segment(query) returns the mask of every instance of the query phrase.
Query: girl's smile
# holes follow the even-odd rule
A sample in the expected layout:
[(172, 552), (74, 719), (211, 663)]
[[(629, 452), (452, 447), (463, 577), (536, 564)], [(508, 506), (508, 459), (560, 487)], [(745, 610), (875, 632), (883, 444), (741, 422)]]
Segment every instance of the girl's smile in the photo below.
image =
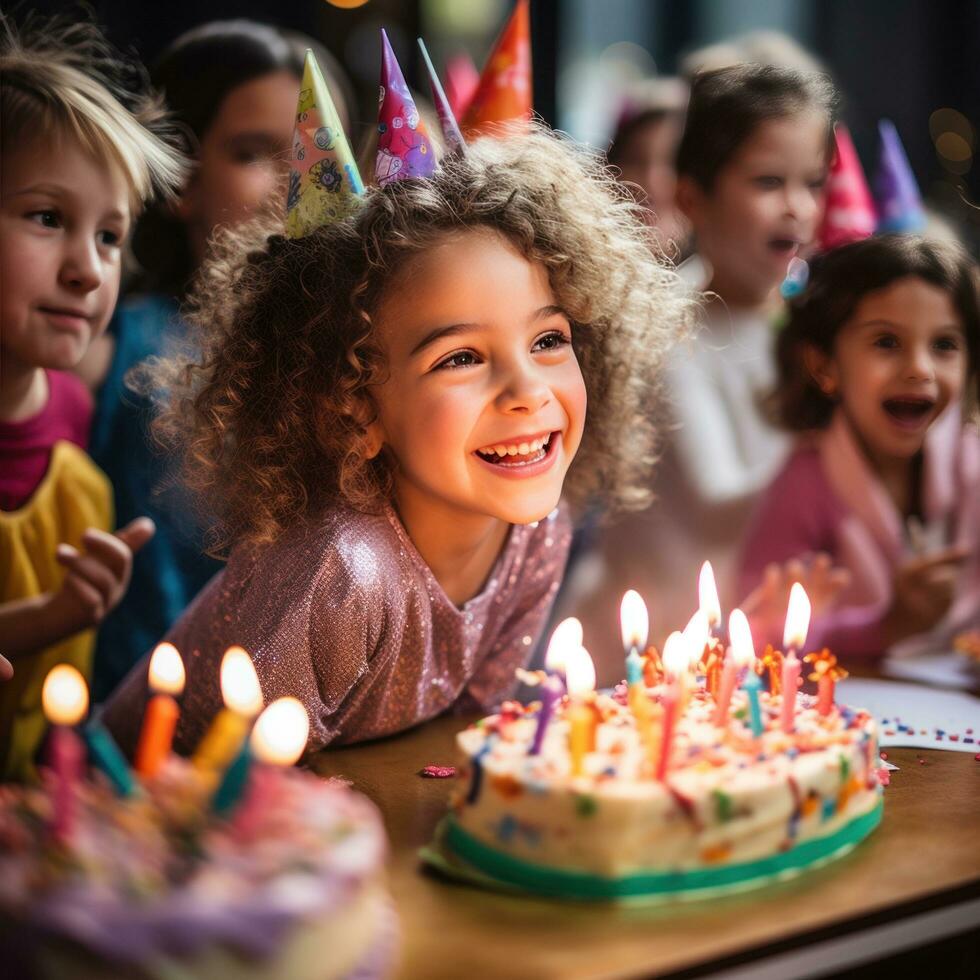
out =
[(377, 440), (395, 460), (395, 497), (402, 513), (421, 506), (428, 512), (438, 511), (456, 524), (475, 518), (525, 524), (540, 520), (557, 506), (564, 478), (581, 439), (585, 416), (585, 386), (572, 344), (572, 329), (566, 314), (557, 306), (544, 267), (527, 261), (504, 237), (487, 228), (456, 233), (411, 260), (388, 289), (380, 311), (379, 328), (387, 354), (388, 378), (375, 390), (378, 409)]

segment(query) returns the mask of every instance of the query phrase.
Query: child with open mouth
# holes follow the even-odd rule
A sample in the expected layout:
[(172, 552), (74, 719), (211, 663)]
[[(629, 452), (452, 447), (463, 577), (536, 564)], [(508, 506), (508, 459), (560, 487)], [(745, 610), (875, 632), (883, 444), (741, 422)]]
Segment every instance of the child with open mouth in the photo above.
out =
[[(773, 572), (766, 567), (824, 552), (850, 575), (835, 607), (814, 622), (810, 641), (848, 655), (949, 649), (953, 635), (980, 622), (980, 443), (974, 423), (980, 373), (980, 304), (975, 263), (957, 246), (910, 236), (886, 236), (842, 247), (814, 263), (808, 288), (792, 306), (791, 318), (778, 343), (780, 380), (773, 403), (782, 426), (801, 433), (798, 447), (765, 496), (744, 546), (741, 583), (746, 592)], [(764, 633), (780, 626), (760, 621), (756, 626)]]

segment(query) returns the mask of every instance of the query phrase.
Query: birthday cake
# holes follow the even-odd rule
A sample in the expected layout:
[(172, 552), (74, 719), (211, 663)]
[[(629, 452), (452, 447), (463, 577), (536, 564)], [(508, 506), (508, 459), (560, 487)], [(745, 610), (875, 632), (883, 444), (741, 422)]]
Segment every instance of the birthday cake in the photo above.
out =
[(271, 768), (263, 774), (261, 806), (253, 800), (227, 819), (215, 818), (208, 805), (215, 785), (191, 764), (172, 756), (138, 793), (123, 799), (98, 776), (76, 786), (70, 832), (56, 838), (51, 833), (56, 792), (52, 784), (35, 787), (0, 786), (0, 942), (7, 976), (74, 978), (239, 978), (288, 977), (293, 980), (383, 976), (391, 966), (397, 931), (382, 871), (387, 847), (379, 814), (368, 800), (344, 786), (292, 768)]
[[(733, 690), (721, 725), (717, 695), (703, 682), (685, 695), (681, 712), (663, 675), (647, 663), (642, 684), (582, 699), (563, 697), (555, 705), (543, 737), (539, 737), (540, 700), (525, 707), (515, 702), (457, 734), (460, 782), (440, 831), (439, 851), (455, 869), (496, 884), (547, 896), (584, 900), (692, 898), (753, 886), (799, 873), (847, 853), (876, 827), (883, 813), (876, 728), (868, 713), (836, 705), (829, 710), (814, 697), (794, 691), (795, 709), (789, 733), (780, 724), (783, 696), (763, 690)], [(591, 713), (584, 751), (575, 729), (584, 711)], [(663, 723), (669, 713), (674, 719), (665, 752)]]

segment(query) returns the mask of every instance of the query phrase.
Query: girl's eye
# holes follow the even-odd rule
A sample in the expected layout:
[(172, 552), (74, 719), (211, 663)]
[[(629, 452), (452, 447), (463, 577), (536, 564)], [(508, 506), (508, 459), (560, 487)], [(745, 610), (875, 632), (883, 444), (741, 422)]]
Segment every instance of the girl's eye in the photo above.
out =
[(110, 247), (115, 247), (119, 245), (121, 240), (120, 235), (113, 231), (107, 230), (103, 230), (97, 234), (101, 244)]
[(547, 333), (538, 338), (535, 342), (532, 350), (537, 351), (551, 351), (559, 349), (570, 344), (570, 338), (564, 333), (558, 330), (554, 330)]
[(874, 342), (874, 346), (884, 349), (894, 349), (898, 347), (898, 339), (892, 335), (883, 335), (876, 338)]
[(810, 181), (808, 185), (809, 188), (814, 191), (819, 191), (823, 190), (826, 184), (826, 178), (825, 176), (816, 180)]
[(468, 367), (479, 363), (476, 355), (471, 351), (463, 350), (450, 355), (438, 363), (435, 368), (436, 370), (447, 369), (453, 370)]
[(754, 184), (761, 189), (777, 189), (781, 187), (783, 183), (782, 178), (774, 175), (764, 175), (754, 178)]
[(936, 340), (934, 345), (936, 350), (943, 352), (954, 352), (960, 350), (960, 343), (956, 337), (951, 336), (947, 337), (941, 337)]
[(28, 218), (46, 228), (56, 228), (60, 227), (60, 215), (55, 210), (41, 210), (28, 214)]

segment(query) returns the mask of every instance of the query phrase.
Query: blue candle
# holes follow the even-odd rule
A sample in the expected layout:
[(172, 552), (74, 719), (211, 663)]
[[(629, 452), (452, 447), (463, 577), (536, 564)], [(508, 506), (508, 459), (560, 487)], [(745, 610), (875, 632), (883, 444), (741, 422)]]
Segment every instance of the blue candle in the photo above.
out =
[(235, 808), (242, 798), (249, 781), (250, 772), (253, 764), (253, 755), (247, 738), (241, 749), (224, 774), (212, 801), (212, 806), (215, 812), (220, 815), (227, 815)]
[(632, 647), (626, 658), (626, 679), (629, 686), (643, 683), (643, 659), (640, 655), (636, 647)]
[(90, 761), (93, 765), (105, 774), (119, 796), (126, 798), (132, 796), (137, 790), (137, 786), (127, 762), (109, 733), (100, 722), (93, 720), (84, 728), (82, 733), (87, 747)]
[(749, 703), (751, 731), (756, 738), (763, 734), (764, 728), (759, 698), (759, 693), (762, 686), (761, 678), (756, 674), (753, 668), (749, 666), (747, 675), (742, 685), (742, 689), (746, 692)]

